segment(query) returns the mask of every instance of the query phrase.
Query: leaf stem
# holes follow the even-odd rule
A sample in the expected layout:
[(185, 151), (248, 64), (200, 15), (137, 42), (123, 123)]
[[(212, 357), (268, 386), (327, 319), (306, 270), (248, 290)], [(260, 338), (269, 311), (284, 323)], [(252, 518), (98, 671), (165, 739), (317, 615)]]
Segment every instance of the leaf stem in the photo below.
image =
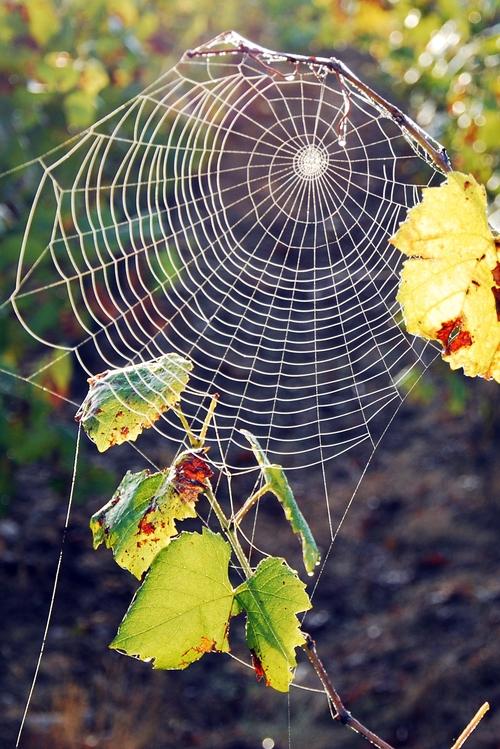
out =
[(328, 698), (336, 711), (335, 719), (342, 723), (361, 735), (374, 746), (378, 749), (393, 749), (393, 747), (374, 733), (355, 718), (351, 714), (345, 707), (337, 691), (333, 685), (327, 672), (317, 652), (315, 643), (311, 636), (305, 633), (306, 641), (303, 647), (309, 660), (322, 684)]
[(195, 434), (182, 410), (180, 403), (176, 405), (173, 409), (179, 418), (189, 440), (191, 447), (196, 449), (204, 446), (208, 429), (218, 402), (219, 396), (218, 394), (214, 394), (211, 399), (199, 436)]
[(267, 483), (263, 486), (246, 500), (244, 504), (233, 517), (233, 522), (236, 527), (240, 524), (241, 521), (247, 513), (256, 503), (259, 499), (271, 489), (271, 483)]
[(235, 555), (239, 562), (247, 579), (252, 575), (252, 569), (237, 537), (236, 533), (232, 530), (230, 521), (226, 516), (221, 506), (215, 496), (211, 485), (208, 479), (205, 483), (205, 493), (212, 508), (223, 530), (226, 535)]
[(181, 422), (182, 426), (185, 431), (190, 443), (191, 447), (196, 448), (200, 447), (200, 443), (198, 438), (192, 430), (190, 425), (185, 416), (179, 403), (173, 409), (176, 414)]
[(219, 398), (219, 394), (213, 394), (211, 399), (198, 439), (200, 447), (203, 447), (205, 442), (207, 433), (209, 426), (214, 414)]

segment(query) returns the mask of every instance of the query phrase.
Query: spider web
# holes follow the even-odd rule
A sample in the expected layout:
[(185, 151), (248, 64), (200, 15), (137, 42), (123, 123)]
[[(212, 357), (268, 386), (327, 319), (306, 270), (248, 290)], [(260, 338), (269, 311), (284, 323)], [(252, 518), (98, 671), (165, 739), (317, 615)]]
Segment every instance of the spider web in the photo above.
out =
[[(280, 55), (255, 55), (240, 49), (241, 38), (233, 32), (217, 37), (204, 48), (223, 52), (184, 58), (154, 84), (62, 147), (37, 160), (40, 178), (20, 253), (14, 292), (8, 301), (24, 328), (41, 343), (73, 357), (88, 375), (153, 359), (174, 350), (194, 362), (190, 385), (183, 397), (183, 411), (195, 427), (201, 427), (212, 392), (220, 395), (215, 424), (208, 433), (211, 454), (228, 478), (231, 507), (231, 474), (249, 469), (241, 454), (249, 448), (239, 429), (250, 429), (274, 461), (291, 470), (317, 466), (322, 475), (330, 549), (377, 446), (405, 398), (408, 387), (437, 355), (431, 344), (405, 335), (396, 296), (402, 255), (387, 241), (420, 197), (420, 189), (440, 176), (420, 147), (386, 111), (345, 78), (316, 63), (292, 63)], [(361, 449), (363, 470), (338, 524), (333, 522), (325, 465), (354, 448)], [(181, 441), (186, 437), (175, 416), (167, 412), (154, 427), (162, 435)], [(58, 324), (39, 313), (47, 300), (59, 307)], [(43, 368), (26, 375), (35, 386)], [(44, 222), (50, 206), (54, 218), (51, 227)]]
[[(218, 420), (220, 440), (227, 463), (231, 466), (234, 450), (246, 447), (239, 428), (252, 430), (275, 460), (290, 468), (322, 463), (366, 441), (373, 448), (383, 428), (402, 399), (401, 383), (412, 368), (428, 363), (427, 344), (406, 336), (401, 327), (396, 292), (401, 254), (386, 242), (435, 172), (396, 123), (344, 79), (318, 66), (269, 63), (245, 53), (182, 59), (178, 65), (140, 95), (92, 127), (58, 153), (40, 161), (43, 170), (21, 251), (15, 290), (10, 300), (22, 324), (41, 342), (74, 354), (87, 374), (155, 358), (170, 350), (185, 354), (194, 362), (191, 386), (184, 403), (188, 417), (201, 424), (206, 393), (219, 392)], [(71, 311), (58, 327), (39, 320), (40, 303), (49, 297)], [(230, 33), (206, 46), (225, 44), (228, 50), (237, 48), (238, 36)], [(45, 212), (53, 204), (53, 226), (39, 226), (38, 207)], [(160, 428), (180, 438), (179, 425), (168, 415)]]

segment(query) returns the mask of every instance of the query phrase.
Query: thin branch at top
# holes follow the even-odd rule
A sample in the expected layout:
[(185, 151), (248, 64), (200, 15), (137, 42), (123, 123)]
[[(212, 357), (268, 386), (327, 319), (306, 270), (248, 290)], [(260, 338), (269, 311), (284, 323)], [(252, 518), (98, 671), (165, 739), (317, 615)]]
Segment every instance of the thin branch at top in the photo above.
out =
[(274, 51), (249, 41), (234, 32), (230, 32), (219, 37), (222, 42), (231, 40), (233, 47), (219, 49), (210, 47), (200, 47), (186, 52), (187, 58), (224, 56), (236, 54), (247, 54), (257, 59), (266, 62), (273, 61), (287, 61), (295, 65), (303, 63), (316, 68), (325, 68), (344, 78), (371, 100), (378, 108), (386, 112), (388, 116), (416, 142), (430, 158), (437, 169), (444, 173), (451, 171), (452, 167), (446, 149), (438, 144), (433, 142), (424, 130), (398, 107), (394, 105), (357, 77), (355, 73), (339, 59), (280, 52)]

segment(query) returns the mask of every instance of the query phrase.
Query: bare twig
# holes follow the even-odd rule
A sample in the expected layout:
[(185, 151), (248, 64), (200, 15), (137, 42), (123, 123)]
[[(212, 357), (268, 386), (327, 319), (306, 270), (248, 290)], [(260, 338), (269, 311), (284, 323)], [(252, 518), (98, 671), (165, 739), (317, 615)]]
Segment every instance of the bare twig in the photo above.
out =
[(441, 172), (448, 173), (452, 169), (450, 161), (445, 148), (431, 139), (423, 129), (400, 109), (384, 98), (368, 85), (359, 79), (352, 70), (341, 61), (333, 57), (329, 58), (288, 53), (277, 52), (248, 41), (233, 31), (228, 36), (234, 46), (220, 49), (202, 46), (186, 53), (188, 58), (203, 57), (225, 56), (233, 54), (246, 54), (259, 60), (265, 67), (269, 68), (268, 62), (274, 60), (281, 60), (290, 62), (296, 65), (303, 63), (314, 68), (326, 68), (349, 82), (371, 100), (376, 106), (382, 110), (419, 145)]
[[(314, 640), (305, 632), (306, 640), (304, 649), (335, 711), (335, 719), (357, 732), (378, 749), (394, 749), (393, 747), (365, 726), (346, 709), (339, 694), (333, 685), (324, 665), (318, 655)], [(490, 707), (489, 703), (485, 702), (464, 729), (450, 749), (460, 749), (476, 728)]]
[(342, 723), (361, 735), (374, 746), (378, 749), (394, 749), (392, 746), (382, 739), (356, 719), (351, 714), (345, 707), (337, 691), (333, 685), (327, 672), (316, 650), (316, 646), (314, 641), (309, 635), (305, 633), (306, 641), (304, 648), (308, 658), (321, 682), (327, 696), (334, 708), (335, 712), (335, 719)]
[(451, 748), (452, 749), (460, 749), (478, 725), (486, 713), (490, 708), (489, 702), (485, 702), (479, 709), (457, 739)]

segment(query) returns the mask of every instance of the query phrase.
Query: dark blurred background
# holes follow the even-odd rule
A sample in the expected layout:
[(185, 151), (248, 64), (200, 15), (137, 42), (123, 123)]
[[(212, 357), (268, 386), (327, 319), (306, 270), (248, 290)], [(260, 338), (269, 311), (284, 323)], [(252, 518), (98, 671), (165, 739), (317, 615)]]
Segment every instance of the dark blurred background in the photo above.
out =
[[(469, 381), (437, 364), (412, 392), (364, 482), (323, 575), (308, 625), (351, 710), (396, 746), (428, 748), (448, 745), (483, 700), (500, 701), (499, 469), (494, 457), (499, 430), (494, 418), (497, 388), (491, 383)], [(190, 48), (230, 27), (271, 48), (341, 57), (362, 77), (402, 107), (448, 148), (455, 168), (472, 172), (488, 189), (493, 221), (498, 220), (500, 183), (498, 156), (499, 27), (495, 1), (380, 2), (275, 0), (244, 2), (105, 0), (2, 2), (0, 6), (0, 172), (7, 171), (53, 148), (143, 89)], [(317, 748), (362, 746), (362, 740), (331, 722), (323, 697), (294, 688), (289, 700), (254, 682), (253, 676), (232, 660), (209, 656), (185, 673), (159, 673), (106, 650), (134, 587), (108, 554), (91, 552), (88, 516), (107, 500), (126, 468), (142, 467), (135, 452), (125, 446), (118, 457), (100, 457), (84, 444), (60, 587), (46, 650), (22, 746), (70, 749), (98, 746), (113, 748), (210, 747), (240, 749), (289, 746)], [(0, 373), (0, 553), (3, 595), (2, 675), (0, 745), (13, 746), (41, 640), (59, 548), (71, 472), (75, 430), (71, 405)], [(25, 221), (39, 174), (29, 168), (0, 179), (0, 299), (11, 292), (7, 280), (17, 259)], [(0, 368), (14, 372), (51, 363), (4, 307), (0, 312)], [(353, 453), (328, 467), (332, 502), (346, 503), (362, 460)], [(70, 357), (45, 368), (43, 384), (64, 397), (78, 390)], [(321, 513), (321, 481), (315, 472), (294, 477), (296, 496), (313, 512)], [(271, 506), (263, 512), (262, 533), (279, 540), (281, 554), (294, 542)], [(500, 719), (494, 709), (469, 745), (500, 748)], [(315, 686), (303, 665), (297, 673), (300, 684)], [(61, 313), (59, 307), (42, 311), (49, 318)]]

